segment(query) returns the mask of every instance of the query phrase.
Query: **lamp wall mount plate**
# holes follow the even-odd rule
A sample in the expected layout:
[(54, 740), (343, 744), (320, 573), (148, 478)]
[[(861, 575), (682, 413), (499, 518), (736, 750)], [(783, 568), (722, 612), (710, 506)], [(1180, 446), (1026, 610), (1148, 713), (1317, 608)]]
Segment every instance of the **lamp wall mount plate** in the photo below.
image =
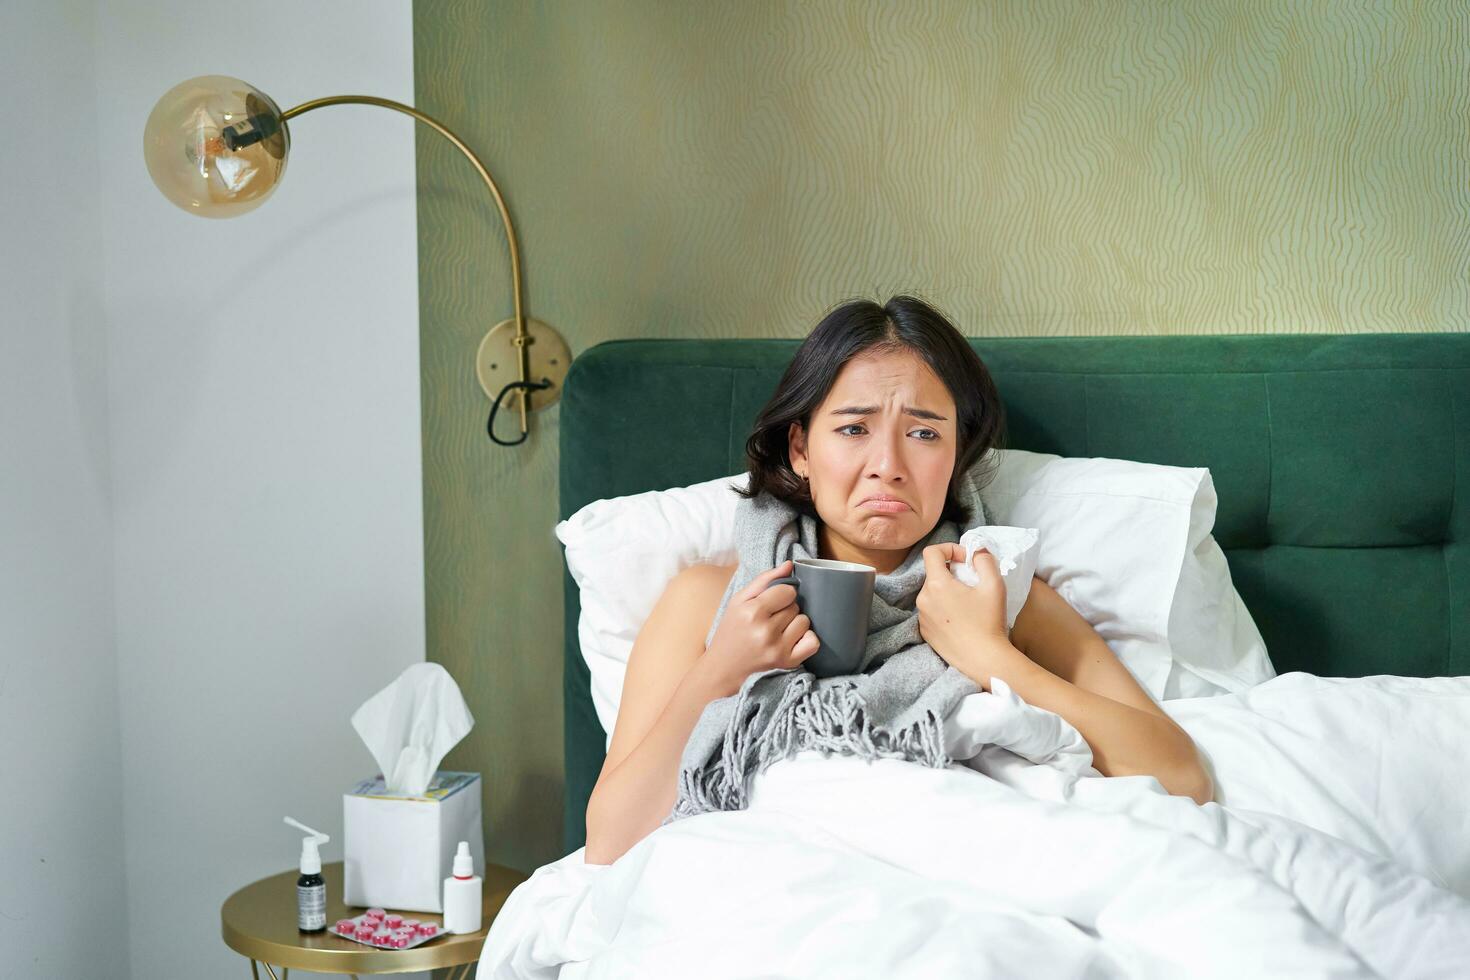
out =
[[(549, 407), (559, 400), (563, 384), (572, 360), (569, 347), (559, 333), (547, 323), (534, 318), (526, 318), (526, 330), (527, 380), (549, 382), (551, 386), (546, 389), (529, 393), (529, 410), (536, 411)], [(516, 321), (511, 317), (495, 325), (482, 339), (476, 358), (476, 375), (487, 396), (493, 400), (501, 393), (507, 383), (521, 380), (518, 364), (519, 351), (516, 342)]]

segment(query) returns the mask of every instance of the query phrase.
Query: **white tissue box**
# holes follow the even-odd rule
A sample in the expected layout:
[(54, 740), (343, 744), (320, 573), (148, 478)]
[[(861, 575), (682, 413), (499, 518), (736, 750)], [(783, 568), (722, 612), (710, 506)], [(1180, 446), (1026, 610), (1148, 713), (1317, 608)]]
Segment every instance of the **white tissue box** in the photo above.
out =
[(442, 912), (442, 881), (452, 875), (453, 857), (459, 841), (468, 841), (476, 873), (483, 877), (485, 864), (482, 825), (481, 779), (478, 773), (438, 771), (421, 797), (388, 793), (383, 776), (364, 780), (343, 796), (344, 899), (347, 906), (374, 907), (406, 911)]

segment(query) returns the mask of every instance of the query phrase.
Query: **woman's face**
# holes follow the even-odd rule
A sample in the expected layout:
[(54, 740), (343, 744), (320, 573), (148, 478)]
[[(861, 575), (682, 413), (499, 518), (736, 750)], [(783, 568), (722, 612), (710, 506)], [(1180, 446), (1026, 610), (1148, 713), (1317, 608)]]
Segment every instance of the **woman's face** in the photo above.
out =
[(807, 430), (793, 422), (788, 433), (790, 459), (798, 475), (807, 475), (816, 510), (825, 527), (858, 549), (905, 552), (938, 524), (956, 459), (956, 406), (947, 388), (922, 358), (909, 350), (855, 356), (842, 367), (829, 394), (813, 412)]

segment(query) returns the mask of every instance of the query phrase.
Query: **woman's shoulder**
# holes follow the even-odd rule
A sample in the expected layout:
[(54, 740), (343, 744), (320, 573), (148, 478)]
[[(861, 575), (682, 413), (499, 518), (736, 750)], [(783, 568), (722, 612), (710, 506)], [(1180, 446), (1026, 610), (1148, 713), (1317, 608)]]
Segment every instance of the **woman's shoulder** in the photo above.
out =
[(667, 610), (665, 622), (676, 625), (669, 627), (681, 634), (698, 635), (701, 641), (712, 623), (726, 588), (737, 569), (738, 564), (722, 565), (702, 563), (686, 567), (675, 575), (666, 586), (658, 603)]
[(708, 560), (688, 567), (675, 575), (675, 582), (670, 582), (667, 588), (672, 589), (678, 588), (692, 604), (700, 610), (704, 620), (713, 620), (715, 611), (720, 609), (720, 599), (725, 598), (725, 592), (739, 567), (739, 563), (723, 564), (711, 564)]
[(725, 565), (706, 563), (691, 565), (680, 571), (666, 588), (666, 591), (677, 588), (694, 596), (707, 597), (712, 594), (716, 606), (738, 567), (736, 563)]

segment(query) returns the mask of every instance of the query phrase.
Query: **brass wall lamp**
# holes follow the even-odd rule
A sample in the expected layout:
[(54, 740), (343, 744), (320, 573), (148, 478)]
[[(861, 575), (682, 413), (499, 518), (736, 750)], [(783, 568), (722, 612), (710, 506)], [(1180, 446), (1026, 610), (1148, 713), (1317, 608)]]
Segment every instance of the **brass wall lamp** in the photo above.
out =
[[(519, 250), (505, 201), (482, 161), (452, 132), (433, 118), (408, 105), (382, 98), (354, 95), (334, 96), (305, 102), (284, 112), (265, 94), (239, 79), (215, 74), (188, 79), (166, 92), (155, 105), (145, 125), (145, 160), (151, 179), (166, 198), (189, 213), (210, 218), (231, 218), (257, 208), (272, 193), (284, 173), (290, 146), (289, 119), (314, 109), (338, 104), (363, 104), (387, 108), (408, 115), (444, 136), (470, 160), (492, 195), (505, 227), (512, 269), (514, 315), (488, 330), (476, 354), (476, 376), (492, 404), (486, 427), (490, 439), (500, 445), (518, 445), (528, 437), (528, 413), (556, 403), (572, 359), (562, 335), (546, 323), (524, 315)], [(494, 432), (495, 416), (506, 394), (518, 391), (520, 438), (502, 441)]]

